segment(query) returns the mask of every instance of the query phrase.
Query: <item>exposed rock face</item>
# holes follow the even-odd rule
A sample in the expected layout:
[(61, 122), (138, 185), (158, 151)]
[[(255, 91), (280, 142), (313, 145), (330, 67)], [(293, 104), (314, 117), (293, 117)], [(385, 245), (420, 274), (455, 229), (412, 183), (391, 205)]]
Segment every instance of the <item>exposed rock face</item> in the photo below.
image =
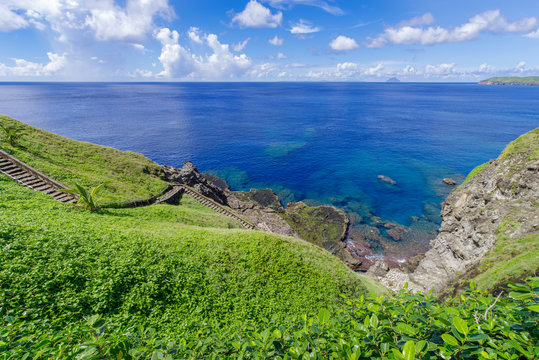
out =
[(342, 260), (351, 268), (356, 269), (361, 265), (362, 262), (352, 257), (344, 241), (348, 230), (349, 220), (344, 212), (332, 206), (309, 206), (302, 202), (288, 204), (286, 212), (282, 213), (283, 217), (302, 238), (319, 246), (324, 248), (334, 255)]
[(227, 191), (226, 193), (228, 204), (230, 207), (247, 218), (256, 225), (258, 230), (275, 233), (281, 235), (299, 237), (293, 229), (281, 216), (285, 211), (280, 202), (276, 194), (270, 189), (252, 189), (248, 192), (236, 191)]
[(248, 192), (242, 191), (230, 191), (225, 180), (209, 174), (200, 173), (192, 163), (187, 160), (181, 169), (163, 166), (164, 173), (168, 181), (188, 185), (204, 195), (232, 209), (249, 220), (256, 225), (257, 230), (288, 236), (294, 236), (316, 244), (324, 248), (344, 261), (352, 268), (359, 266), (361, 262), (353, 258), (347, 250), (344, 242), (348, 227), (349, 221), (344, 212), (330, 206), (309, 207), (302, 203), (289, 204), (288, 209), (285, 210), (276, 194), (270, 189), (252, 189)]
[(209, 178), (207, 174), (201, 174), (191, 161), (186, 161), (181, 169), (174, 168), (166, 165), (162, 166), (166, 180), (170, 182), (188, 185), (203, 195), (223, 205), (227, 205), (227, 198), (222, 187), (218, 186), (218, 182), (213, 179)]
[(539, 196), (539, 128), (512, 142), (497, 160), (492, 161), (485, 168), (451, 193), (443, 205), (441, 213), (443, 221), (438, 235), (431, 243), (431, 248), (418, 263), (412, 266), (413, 272), (407, 273), (399, 269), (391, 269), (385, 275), (377, 277), (383, 284), (394, 290), (401, 289), (406, 281), (410, 289), (423, 291), (432, 290), (436, 293), (440, 293), (447, 289), (456, 281), (477, 266), (486, 253), (495, 247), (497, 235), (496, 230), (509, 217), (521, 225), (509, 230), (508, 236), (515, 239), (528, 235), (539, 233), (539, 214), (537, 203)]

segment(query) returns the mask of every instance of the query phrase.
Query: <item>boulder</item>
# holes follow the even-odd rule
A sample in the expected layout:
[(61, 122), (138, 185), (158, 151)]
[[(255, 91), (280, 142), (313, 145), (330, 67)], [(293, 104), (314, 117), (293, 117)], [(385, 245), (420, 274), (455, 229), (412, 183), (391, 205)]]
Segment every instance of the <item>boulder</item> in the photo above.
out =
[(382, 181), (392, 185), (396, 185), (397, 183), (396, 181), (389, 177), (384, 175), (378, 175), (377, 178)]
[(455, 186), (456, 185), (456, 181), (450, 178), (443, 178), (442, 182), (447, 185), (451, 186)]

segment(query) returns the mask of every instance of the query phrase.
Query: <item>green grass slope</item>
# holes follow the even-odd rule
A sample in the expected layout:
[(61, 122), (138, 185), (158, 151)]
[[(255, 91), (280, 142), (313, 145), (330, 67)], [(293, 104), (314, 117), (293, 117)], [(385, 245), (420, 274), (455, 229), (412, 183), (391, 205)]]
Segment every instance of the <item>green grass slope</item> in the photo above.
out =
[(10, 146), (5, 142), (0, 142), (0, 146), (8, 152), (22, 161), (69, 187), (73, 187), (76, 182), (88, 188), (96, 186), (106, 181), (111, 181), (104, 187), (103, 196), (109, 196), (115, 201), (123, 201), (147, 198), (162, 191), (166, 187), (166, 183), (161, 179), (162, 173), (159, 165), (140, 154), (128, 151), (121, 151), (111, 148), (74, 140), (33, 127), (5, 116), (0, 115), (0, 124), (24, 128), (25, 135), (21, 137), (20, 146)]
[(161, 333), (174, 335), (196, 331), (198, 323), (217, 323), (225, 326), (239, 322), (257, 322), (267, 318), (313, 313), (330, 304), (337, 306), (342, 303), (341, 294), (357, 295), (365, 291), (359, 277), (326, 251), (301, 240), (252, 231), (231, 228), (238, 227), (237, 223), (197, 204), (186, 196), (179, 206), (159, 205), (135, 209), (112, 209), (102, 213), (92, 213), (86, 210), (69, 208), (66, 204), (57, 203), (48, 196), (22, 187), (0, 174), (0, 308), (30, 319), (46, 320), (57, 327), (81, 321), (85, 316), (100, 314), (116, 325), (139, 324), (156, 327)]

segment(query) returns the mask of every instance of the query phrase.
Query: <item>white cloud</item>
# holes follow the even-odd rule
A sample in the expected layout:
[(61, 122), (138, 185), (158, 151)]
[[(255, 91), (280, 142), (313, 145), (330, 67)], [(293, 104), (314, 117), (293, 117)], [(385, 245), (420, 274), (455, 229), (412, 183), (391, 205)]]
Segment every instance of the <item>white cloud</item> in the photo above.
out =
[(126, 7), (122, 8), (115, 5), (113, 1), (100, 1), (101, 6), (90, 9), (90, 15), (86, 16), (85, 24), (93, 30), (98, 40), (116, 40), (137, 41), (144, 40), (145, 35), (153, 28), (153, 20), (156, 15), (160, 14), (165, 16), (171, 12), (168, 4), (168, 0), (127, 0)]
[(277, 54), (277, 59), (287, 59), (287, 56), (280, 52)]
[(232, 45), (232, 49), (237, 52), (239, 52), (243, 50), (246, 46), (250, 39), (249, 37), (242, 42), (237, 43)]
[(191, 40), (197, 43), (202, 44), (203, 42), (200, 35), (200, 29), (196, 27), (190, 27), (189, 32), (188, 30), (188, 35)]
[(482, 32), (501, 33), (528, 33), (537, 28), (537, 19), (533, 17), (524, 18), (512, 23), (507, 22), (506, 18), (502, 15), (499, 10), (489, 10), (470, 18), (468, 22), (456, 28), (448, 29), (437, 26), (424, 28), (414, 26), (427, 23), (428, 21), (433, 20), (432, 15), (426, 14), (419, 18), (415, 18), (401, 23), (401, 25), (386, 28), (383, 33), (374, 38), (368, 38), (365, 46), (373, 48), (382, 47), (388, 44), (415, 44), (430, 45), (442, 43), (470, 41), (478, 38)]
[(143, 54), (144, 54), (148, 51), (145, 47), (144, 45), (140, 44), (137, 43), (132, 45), (135, 50), (142, 53)]
[(115, 4), (115, 0), (2, 0), (0, 7), (0, 31), (4, 28), (3, 21), (10, 14), (14, 14), (18, 17), (9, 19), (10, 27), (14, 29), (26, 26), (30, 24), (34, 26), (39, 30), (45, 30), (49, 27), (58, 34), (57, 40), (68, 42), (71, 38), (79, 40), (84, 35), (89, 33), (98, 40), (104, 41), (115, 40), (131, 42), (141, 42), (154, 28), (154, 19), (159, 17), (169, 19), (174, 13), (172, 7), (168, 5), (168, 0), (125, 0), (123, 7)]
[(432, 65), (429, 64), (425, 66), (425, 73), (427, 76), (430, 75), (447, 75), (454, 74), (455, 72), (455, 63), (440, 63), (442, 64)]
[(302, 19), (301, 18), (299, 22), (295, 24), (294, 24), (290, 30), (291, 34), (306, 34), (318, 32), (322, 29), (319, 27), (314, 27), (308, 22)]
[(60, 72), (66, 66), (66, 54), (60, 55), (50, 52), (46, 53), (50, 61), (46, 64), (36, 63), (21, 59), (14, 59), (14, 66), (8, 66), (0, 62), (0, 76), (25, 77), (37, 77), (54, 75)]
[(228, 44), (223, 44), (219, 42), (217, 35), (211, 34), (200, 36), (204, 40), (204, 44), (212, 50), (212, 54), (204, 56), (196, 56), (179, 44), (179, 35), (177, 31), (172, 31), (166, 27), (156, 32), (155, 37), (162, 43), (162, 50), (159, 59), (164, 69), (156, 76), (167, 78), (180, 78), (202, 80), (206, 79), (211, 80), (223, 80), (237, 78), (243, 75), (249, 70), (252, 65), (251, 60), (245, 54), (235, 55), (230, 51)]
[(337, 66), (338, 71), (354, 71), (358, 70), (359, 66), (357, 63), (347, 62), (343, 63), (339, 63)]
[(275, 37), (268, 40), (269, 43), (275, 46), (279, 46), (283, 45), (284, 40), (276, 35)]
[(271, 6), (279, 8), (289, 8), (295, 5), (303, 5), (312, 6), (320, 8), (329, 13), (335, 15), (343, 15), (344, 11), (338, 7), (330, 5), (326, 1), (318, 0), (265, 0), (265, 2), (269, 3)]
[(233, 23), (237, 23), (240, 27), (245, 28), (249, 27), (262, 28), (274, 28), (280, 25), (282, 20), (282, 12), (279, 12), (273, 15), (270, 10), (259, 3), (255, 0), (250, 0), (243, 11), (235, 15), (232, 20)]
[(341, 51), (349, 50), (353, 50), (359, 48), (359, 46), (355, 40), (351, 38), (341, 35), (329, 42), (329, 46), (334, 50)]
[(401, 21), (401, 22), (396, 25), (397, 28), (408, 26), (428, 25), (433, 23), (435, 20), (432, 14), (430, 13), (425, 13), (425, 14), (406, 20)]
[(0, 31), (7, 32), (23, 28), (28, 26), (28, 23), (23, 17), (12, 11), (5, 5), (0, 4)]
[(525, 35), (526, 37), (533, 38), (539, 38), (539, 29), (536, 30)]
[(369, 76), (384, 76), (385, 74), (381, 72), (384, 68), (384, 65), (380, 63), (375, 66), (369, 68), (364, 71), (363, 74)]
[(129, 74), (130, 77), (135, 78), (151, 78), (153, 75), (152, 71), (148, 70), (140, 69), (136, 68), (134, 72)]
[(187, 75), (195, 71), (196, 61), (189, 51), (188, 51), (178, 43), (179, 37), (177, 30), (171, 31), (167, 28), (162, 28), (155, 34), (155, 38), (162, 43), (162, 50), (158, 59), (163, 66), (163, 71), (157, 74), (162, 77), (179, 77)]

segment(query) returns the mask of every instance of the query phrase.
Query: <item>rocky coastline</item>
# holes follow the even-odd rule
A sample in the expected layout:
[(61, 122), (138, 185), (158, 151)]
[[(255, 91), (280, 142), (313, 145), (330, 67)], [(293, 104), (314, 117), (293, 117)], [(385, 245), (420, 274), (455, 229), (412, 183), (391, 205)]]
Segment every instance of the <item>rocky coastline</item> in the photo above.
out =
[[(364, 271), (391, 290), (400, 290), (407, 282), (410, 289), (420, 291), (433, 290), (436, 295), (455, 288), (478, 273), (483, 258), (495, 248), (501, 227), (509, 221), (512, 225), (505, 231), (504, 236), (517, 239), (527, 235), (539, 236), (539, 214), (537, 202), (539, 198), (539, 130), (537, 129), (512, 142), (499, 158), (474, 170), (459, 187), (453, 188), (457, 181), (446, 178), (439, 180), (449, 190), (453, 189), (442, 206), (441, 215), (435, 209), (426, 209), (426, 213), (416, 218), (407, 226), (383, 220), (369, 213), (363, 217), (347, 208), (339, 209), (333, 206), (313, 204), (309, 202), (288, 203), (286, 209), (272, 189), (252, 189), (248, 191), (232, 191), (224, 180), (216, 176), (199, 172), (191, 162), (186, 161), (181, 169), (166, 166), (162, 167), (167, 181), (187, 185), (222, 205), (227, 206), (253, 223), (257, 230), (301, 238), (325, 249), (340, 259), (353, 270)], [(435, 220), (441, 216), (441, 227)]]
[[(426, 245), (436, 236), (438, 225), (426, 216), (414, 218), (411, 225), (406, 226), (383, 220), (368, 212), (364, 218), (351, 209), (339, 209), (333, 206), (308, 203), (304, 202), (288, 203), (286, 209), (272, 189), (252, 189), (248, 191), (232, 191), (225, 180), (213, 175), (199, 172), (192, 162), (186, 161), (181, 168), (162, 166), (167, 181), (187, 185), (224, 206), (228, 207), (254, 224), (257, 230), (300, 238), (323, 248), (340, 259), (350, 268), (357, 271), (366, 271), (378, 260), (384, 260), (390, 268), (409, 267), (407, 259), (427, 250)], [(415, 242), (419, 244), (413, 246), (414, 250), (402, 250)]]
[[(400, 290), (407, 282), (410, 289), (424, 292), (432, 290), (436, 295), (452, 291), (466, 285), (466, 281), (489, 269), (481, 261), (490, 256), (494, 258), (489, 262), (497, 265), (492, 253), (503, 237), (510, 244), (516, 244), (521, 239), (526, 238), (532, 249), (520, 248), (513, 246), (510, 254), (504, 254), (510, 258), (533, 250), (539, 241), (539, 163), (539, 128), (512, 142), (497, 159), (479, 167), (470, 174), (464, 183), (453, 191), (443, 204), (441, 215), (443, 220), (437, 237), (431, 242), (429, 251), (413, 259), (414, 265), (409, 268), (390, 268), (380, 261), (367, 272), (391, 290)], [(531, 273), (522, 273), (517, 276), (533, 275), (539, 266), (537, 258), (531, 258), (529, 265)], [(512, 277), (516, 275), (508, 271), (507, 279), (500, 277), (499, 284), (509, 280), (519, 280)]]

